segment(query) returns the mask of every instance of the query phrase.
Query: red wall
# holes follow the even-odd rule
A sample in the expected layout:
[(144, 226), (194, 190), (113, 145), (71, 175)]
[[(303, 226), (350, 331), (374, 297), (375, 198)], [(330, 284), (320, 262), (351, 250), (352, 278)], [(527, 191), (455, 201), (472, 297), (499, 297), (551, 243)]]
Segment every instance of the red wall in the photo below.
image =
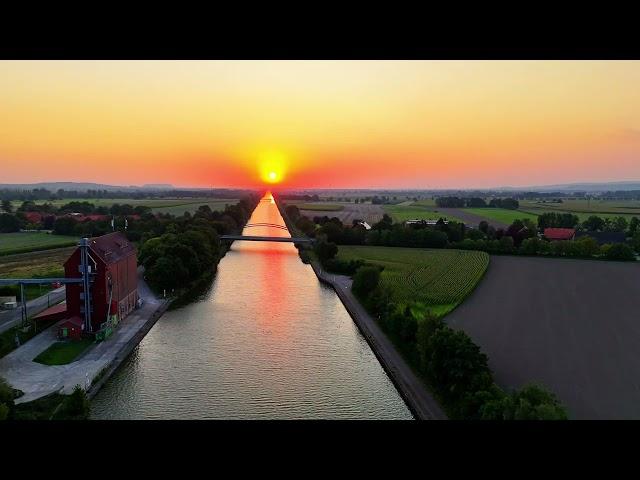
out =
[[(107, 265), (96, 254), (90, 250), (90, 255), (97, 263), (97, 269), (92, 286), (92, 301), (93, 305), (92, 320), (93, 331), (97, 331), (107, 318), (109, 295), (107, 277), (111, 275), (113, 286), (113, 303), (117, 306), (120, 301), (125, 299), (137, 290), (137, 262), (136, 255), (132, 255), (115, 263)], [(83, 314), (79, 311), (84, 302), (80, 298), (80, 294), (83, 290), (82, 284), (71, 284), (66, 286), (67, 308), (69, 317), (76, 315), (83, 318)], [(78, 248), (65, 264), (65, 278), (80, 278), (81, 274), (78, 269), (80, 264), (80, 249)], [(111, 309), (111, 314), (119, 313), (117, 307)], [(89, 264), (93, 266), (93, 261)]]

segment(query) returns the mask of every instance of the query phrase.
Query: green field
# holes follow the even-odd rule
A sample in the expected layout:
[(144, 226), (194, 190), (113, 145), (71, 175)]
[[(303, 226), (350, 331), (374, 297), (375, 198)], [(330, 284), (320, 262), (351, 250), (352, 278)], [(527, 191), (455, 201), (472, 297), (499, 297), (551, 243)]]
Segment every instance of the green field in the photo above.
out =
[(440, 316), (445, 315), (452, 310), (468, 296), (482, 277), (489, 263), (489, 255), (483, 252), (475, 251), (357, 246), (340, 246), (338, 256), (342, 260), (362, 259), (370, 263), (385, 266), (381, 276), (381, 282), (391, 288), (395, 302), (402, 303), (419, 300), (429, 307), (433, 313)]
[[(152, 208), (153, 212), (164, 213), (170, 213), (174, 215), (182, 215), (186, 210), (191, 213), (195, 212), (200, 205), (209, 205), (212, 210), (220, 209), (224, 209), (225, 204), (233, 204), (237, 203), (238, 199), (218, 199), (207, 197), (201, 198), (172, 198), (150, 199), (135, 199), (129, 198), (107, 199), (84, 198), (47, 201), (41, 200), (34, 202), (38, 204), (50, 203), (55, 206), (59, 207), (71, 202), (88, 202), (98, 206), (110, 207), (114, 204), (128, 204), (134, 207), (139, 206), (146, 206)], [(12, 204), (15, 210), (22, 204), (22, 201), (13, 201)]]
[(539, 215), (543, 213), (553, 212), (560, 213), (571, 213), (577, 215), (581, 222), (593, 215), (605, 218), (613, 218), (621, 216), (629, 220), (634, 216), (640, 217), (640, 202), (631, 200), (627, 201), (613, 200), (584, 200), (565, 200), (561, 203), (557, 203), (529, 200), (520, 201), (520, 209), (524, 211)]
[(59, 341), (53, 344), (33, 359), (34, 362), (40, 363), (46, 365), (64, 365), (72, 362), (81, 354), (94, 343), (91, 339), (82, 339), (75, 341), (70, 340), (64, 341)]
[(196, 212), (201, 205), (208, 205), (213, 210), (223, 211), (226, 205), (234, 205), (239, 201), (235, 199), (225, 199), (223, 200), (200, 200), (196, 202), (188, 203), (183, 203), (166, 206), (153, 206), (151, 210), (155, 213), (168, 213), (177, 216), (182, 216), (186, 211), (192, 214)]
[(78, 241), (77, 237), (48, 234), (44, 232), (18, 232), (14, 233), (4, 233), (0, 234), (0, 256), (4, 255), (56, 248), (61, 247), (76, 245)]
[(434, 199), (422, 199), (424, 200), (420, 200), (417, 202), (413, 202), (410, 204), (416, 206), (431, 207), (435, 207), (436, 203)]
[(534, 222), (537, 222), (537, 215), (519, 210), (513, 210), (498, 208), (465, 208), (464, 211), (493, 220), (509, 225), (510, 225), (517, 219), (523, 220), (528, 219)]
[(391, 205), (383, 205), (382, 207), (385, 213), (391, 216), (393, 220), (397, 223), (412, 219), (431, 220), (437, 220), (441, 217), (451, 221), (462, 222), (461, 220), (453, 216), (441, 213), (436, 209), (431, 209), (419, 206)]

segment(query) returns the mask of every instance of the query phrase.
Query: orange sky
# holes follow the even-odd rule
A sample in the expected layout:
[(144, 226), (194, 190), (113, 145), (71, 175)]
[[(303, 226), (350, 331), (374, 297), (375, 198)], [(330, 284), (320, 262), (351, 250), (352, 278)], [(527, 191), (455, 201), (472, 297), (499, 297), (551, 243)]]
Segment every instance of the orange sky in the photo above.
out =
[(640, 180), (640, 61), (125, 61), (0, 61), (0, 183), (28, 183), (42, 181), (84, 181), (114, 184), (170, 183), (177, 186), (258, 186), (275, 160), (282, 185), (293, 187), (460, 188), (535, 185), (585, 181)]

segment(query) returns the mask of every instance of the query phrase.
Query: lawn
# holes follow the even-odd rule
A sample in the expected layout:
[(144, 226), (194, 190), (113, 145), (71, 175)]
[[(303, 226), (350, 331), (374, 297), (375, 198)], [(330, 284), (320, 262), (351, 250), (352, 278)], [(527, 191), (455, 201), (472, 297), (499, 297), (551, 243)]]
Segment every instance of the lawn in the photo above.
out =
[(435, 207), (436, 205), (435, 199), (422, 199), (424, 200), (420, 200), (417, 202), (413, 202), (410, 204), (416, 206), (431, 207)]
[(92, 339), (82, 339), (75, 341), (73, 340), (59, 341), (53, 344), (33, 359), (34, 362), (40, 363), (46, 365), (64, 365), (72, 362), (82, 353), (94, 343)]
[(57, 248), (62, 247), (76, 245), (79, 240), (75, 237), (49, 234), (44, 232), (18, 232), (14, 233), (4, 233), (0, 234), (0, 255), (5, 255)]
[(462, 302), (473, 290), (482, 277), (489, 263), (489, 255), (483, 252), (457, 250), (354, 246), (340, 246), (338, 256), (342, 260), (362, 259), (369, 263), (385, 266), (380, 279), (382, 284), (390, 287), (395, 301), (400, 304), (415, 301), (423, 302), (435, 315), (444, 316)]
[(451, 221), (462, 222), (460, 219), (440, 212), (436, 209), (413, 205), (409, 206), (403, 205), (383, 205), (382, 207), (385, 213), (391, 216), (395, 223), (413, 219), (437, 220), (441, 217)]
[(464, 211), (499, 222), (510, 225), (517, 219), (523, 220), (528, 219), (537, 224), (537, 215), (518, 210), (514, 210), (498, 208), (465, 208)]

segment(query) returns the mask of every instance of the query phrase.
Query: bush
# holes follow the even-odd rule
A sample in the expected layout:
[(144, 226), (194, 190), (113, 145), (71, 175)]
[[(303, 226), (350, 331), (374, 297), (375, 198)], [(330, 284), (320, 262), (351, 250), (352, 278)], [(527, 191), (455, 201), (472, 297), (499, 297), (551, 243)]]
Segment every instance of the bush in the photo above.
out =
[(361, 259), (352, 259), (348, 261), (342, 260), (337, 258), (333, 258), (325, 262), (324, 266), (326, 270), (335, 273), (345, 275), (354, 275), (357, 270), (361, 267), (365, 265), (365, 261)]
[(363, 298), (365, 298), (378, 286), (380, 278), (380, 269), (376, 266), (366, 266), (366, 265), (359, 268), (356, 272), (353, 280), (352, 289), (355, 293)]
[(521, 390), (490, 399), (480, 408), (481, 418), (488, 420), (565, 420), (568, 418), (565, 410), (559, 403), (555, 396), (541, 387), (533, 385), (523, 387)]
[(606, 251), (605, 255), (607, 259), (614, 260), (619, 260), (628, 261), (635, 260), (635, 257), (633, 251), (629, 246), (625, 244), (620, 243), (611, 245), (604, 249), (602, 249)]

